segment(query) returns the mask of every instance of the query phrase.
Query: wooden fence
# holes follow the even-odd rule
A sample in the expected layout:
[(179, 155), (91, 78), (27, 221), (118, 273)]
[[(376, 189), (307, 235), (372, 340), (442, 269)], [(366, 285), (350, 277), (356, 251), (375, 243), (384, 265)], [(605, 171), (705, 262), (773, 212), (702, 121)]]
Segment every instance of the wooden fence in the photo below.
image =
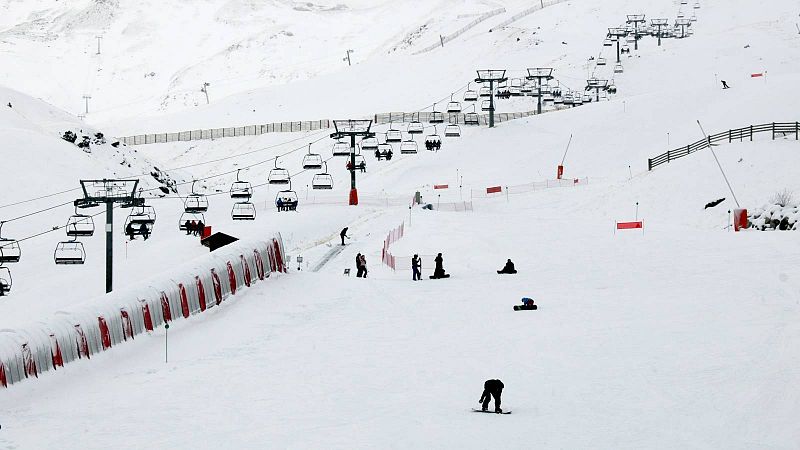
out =
[(775, 122), (771, 123), (756, 125), (752, 125), (715, 134), (683, 147), (668, 151), (653, 158), (648, 159), (648, 171), (660, 165), (683, 157), (695, 152), (723, 142), (744, 141), (746, 138), (752, 141), (755, 134), (761, 133), (770, 132), (773, 140), (777, 137), (784, 137), (788, 135), (794, 135), (796, 140), (800, 140), (800, 122), (788, 122), (780, 123)]

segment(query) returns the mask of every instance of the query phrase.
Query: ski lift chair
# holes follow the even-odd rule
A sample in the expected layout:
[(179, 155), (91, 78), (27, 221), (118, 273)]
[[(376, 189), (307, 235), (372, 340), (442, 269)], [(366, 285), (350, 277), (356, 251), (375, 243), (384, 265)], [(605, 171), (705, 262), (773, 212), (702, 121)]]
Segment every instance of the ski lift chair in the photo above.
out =
[(605, 47), (611, 47), (613, 44), (611, 39), (607, 38), (605, 40), (604, 38), (603, 45)]
[(446, 126), (444, 133), (445, 137), (460, 137), (461, 135), (461, 131), (460, 127), (456, 124), (450, 124)]
[(442, 140), (440, 135), (438, 135), (436, 128), (433, 134), (426, 136), (425, 142), (426, 148), (430, 151), (437, 151), (441, 148)]
[(10, 270), (5, 267), (0, 267), (0, 296), (4, 296), (11, 292), (12, 284), (13, 286), (13, 281)]
[(303, 169), (307, 170), (310, 169), (318, 169), (322, 167), (322, 156), (311, 152), (311, 144), (309, 144), (308, 153), (303, 157), (302, 164)]
[(489, 100), (483, 100), (481, 104), (481, 110), (484, 111), (490, 111), (491, 109), (491, 101)]
[(81, 265), (85, 263), (86, 257), (85, 249), (82, 242), (75, 240), (68, 241), (63, 241), (58, 243), (54, 252), (54, 260), (56, 265)]
[(520, 87), (516, 86), (513, 86), (509, 88), (509, 94), (514, 97), (516, 97), (523, 96), (523, 93)]
[(230, 198), (235, 199), (250, 199), (253, 194), (253, 189), (251, 183), (244, 181), (240, 180), (239, 176), (240, 170), (237, 170), (237, 181), (233, 182), (230, 189)]
[(123, 230), (125, 235), (132, 237), (134, 237), (138, 235), (148, 237), (152, 234), (156, 218), (154, 208), (150, 206), (142, 206), (142, 207), (135, 209), (126, 219)]
[(350, 146), (346, 142), (338, 141), (333, 144), (332, 151), (332, 156), (336, 157), (339, 156), (349, 156), (350, 152)]
[(193, 222), (197, 223), (201, 222), (206, 223), (205, 219), (204, 214), (200, 213), (192, 213), (184, 212), (181, 216), (179, 220), (179, 230), (184, 232), (188, 230), (185, 224)]
[(422, 123), (417, 120), (410, 122), (407, 129), (407, 133), (413, 135), (418, 134), (422, 134), (424, 130), (424, 127)]
[(694, 3), (693, 8), (696, 9), (700, 9), (700, 7), (701, 7), (699, 2), (695, 2), (697, 3)]
[(185, 199), (184, 204), (184, 211), (188, 213), (200, 213), (208, 211), (208, 201), (207, 197), (203, 194), (196, 193), (194, 188), (196, 181), (193, 181), (192, 188), (192, 193)]
[[(361, 148), (362, 150), (371, 152), (377, 150), (379, 144), (376, 137), (371, 137), (361, 140)], [(320, 167), (316, 167), (321, 169), (321, 164)]]
[(393, 124), (390, 123), (390, 127), (386, 134), (385, 141), (389, 143), (400, 142), (402, 141), (402, 134), (400, 130), (393, 127)]
[(467, 90), (464, 95), (464, 101), (467, 102), (472, 102), (477, 100), (478, 98), (478, 94), (476, 91), (472, 90)]
[(479, 91), (479, 96), (482, 97), (490, 97), (492, 93), (491, 94), (491, 89), (487, 86), (483, 86), (485, 87), (481, 87)]
[(524, 83), (522, 78), (512, 78), (510, 81), (510, 86), (513, 87), (521, 88), (523, 84)]
[(393, 150), (392, 145), (385, 143), (379, 145), (376, 151), (375, 155), (378, 160), (384, 159), (387, 160), (391, 160), (393, 154)]
[(16, 263), (20, 261), (21, 257), (21, 248), (18, 241), (14, 239), (2, 237), (2, 228), (3, 222), (0, 222), (0, 265), (7, 263)]
[(599, 66), (605, 66), (607, 63), (606, 58), (604, 57), (598, 57), (596, 64)]
[[(314, 175), (312, 179), (312, 189), (317, 190), (329, 190), (333, 189), (333, 179), (331, 175), (327, 173), (327, 163), (324, 163), (325, 168), (323, 172)], [(385, 143), (380, 145), (386, 145)]]
[(400, 150), (401, 154), (416, 154), (418, 151), (418, 147), (417, 143), (413, 140), (409, 140), (403, 141), (400, 146)]
[(465, 114), (465, 125), (475, 125), (475, 126), (479, 125), (479, 115), (474, 112), (470, 112)]
[(432, 108), (432, 110), (431, 115), (429, 119), (429, 123), (433, 124), (437, 124), (445, 122), (444, 121), (444, 117), (443, 113), (436, 110), (436, 104), (434, 104)]
[(291, 189), (291, 182), (288, 189), (277, 192), (275, 203), (277, 208), (279, 212), (288, 211), (296, 211), (299, 202), (298, 197), (295, 191)]
[(290, 183), (290, 175), (288, 170), (284, 168), (278, 167), (278, 158), (275, 158), (275, 164), (274, 168), (269, 171), (268, 176), (268, 184), (275, 185), (284, 185)]
[(256, 216), (256, 209), (253, 203), (247, 201), (245, 202), (238, 202), (234, 203), (231, 213), (232, 220), (255, 220)]
[(616, 64), (614, 67), (614, 73), (616, 74), (623, 73), (624, 71), (622, 64)]
[(451, 97), (451, 101), (447, 104), (447, 113), (460, 113), (461, 111), (461, 105), (458, 101), (453, 101)]
[(67, 237), (88, 237), (93, 236), (95, 229), (93, 218), (91, 215), (78, 214), (76, 206), (75, 214), (69, 217), (68, 221), (65, 227)]

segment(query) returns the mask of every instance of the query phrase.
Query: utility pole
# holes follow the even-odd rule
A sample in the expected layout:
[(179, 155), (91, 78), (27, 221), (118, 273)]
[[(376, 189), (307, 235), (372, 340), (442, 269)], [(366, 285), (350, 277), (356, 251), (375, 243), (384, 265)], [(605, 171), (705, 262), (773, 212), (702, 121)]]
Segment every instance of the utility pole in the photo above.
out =
[(525, 78), (528, 80), (536, 80), (537, 86), (537, 114), (542, 114), (542, 88), (543, 80), (549, 80), (553, 79), (552, 73), (554, 69), (550, 68), (527, 68), (528, 76)]
[(625, 28), (608, 28), (608, 37), (616, 41), (616, 52), (617, 56), (616, 63), (619, 64), (621, 63), (620, 54), (620, 40), (625, 37), (628, 33)]
[(348, 49), (346, 52), (346, 57), (342, 59), (348, 62), (348, 66), (351, 66), (351, 59), (350, 55), (355, 51), (351, 49)]
[(95, 36), (95, 37), (97, 40), (97, 53), (95, 54), (100, 55), (101, 53), (101, 46), (100, 44), (103, 37), (100, 35)]
[(506, 70), (496, 70), (490, 69), (488, 70), (477, 70), (478, 76), (479, 77), (474, 80), (479, 83), (489, 82), (490, 86), (490, 98), (489, 121), (489, 127), (494, 128), (494, 113), (495, 109), (494, 104), (494, 83), (506, 81), (508, 80), (505, 76)]
[(85, 101), (85, 112), (84, 114), (88, 115), (88, 102), (92, 97), (89, 95), (84, 93), (83, 98)]
[(639, 51), (638, 50), (638, 41), (640, 37), (639, 30), (639, 25), (646, 23), (645, 14), (637, 14), (635, 15), (627, 15), (626, 23), (634, 25), (635, 50)]
[(204, 93), (208, 104), (210, 103), (209, 98), (208, 92), (208, 88), (210, 85), (210, 83), (208, 82), (204, 82), (201, 88), (201, 92), (203, 92)]
[(106, 294), (113, 290), (113, 211), (116, 204), (121, 204), (122, 208), (127, 208), (144, 206), (144, 199), (136, 197), (135, 192), (140, 180), (114, 180), (105, 179), (101, 180), (80, 180), (81, 185), (85, 198), (75, 200), (74, 205), (78, 208), (89, 208), (106, 203), (106, 224), (105, 228), (106, 234)]
[(350, 137), (350, 160), (349, 169), (351, 173), (351, 188), (349, 196), (349, 205), (354, 206), (358, 205), (358, 196), (356, 182), (356, 171), (357, 169), (355, 161), (356, 152), (356, 137), (367, 138), (375, 137), (375, 133), (370, 131), (372, 120), (350, 119), (346, 120), (333, 120), (335, 132), (330, 135), (330, 138), (338, 140), (346, 137)]
[(660, 48), (661, 44), (661, 40), (662, 34), (661, 32), (662, 28), (668, 25), (668, 19), (651, 19), (651, 25), (657, 28), (658, 45)]

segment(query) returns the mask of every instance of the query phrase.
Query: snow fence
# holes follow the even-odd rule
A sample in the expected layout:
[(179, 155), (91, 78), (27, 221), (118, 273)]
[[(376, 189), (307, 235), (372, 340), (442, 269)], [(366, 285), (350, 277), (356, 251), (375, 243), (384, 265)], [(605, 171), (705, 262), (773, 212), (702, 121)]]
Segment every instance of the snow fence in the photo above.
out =
[(0, 386), (6, 387), (29, 378), (38, 378), (39, 374), (62, 367), (67, 363), (93, 356), (172, 321), (185, 319), (208, 310), (228, 300), (240, 290), (267, 279), (273, 272), (286, 272), (283, 243), (279, 233), (272, 238), (264, 241), (237, 242), (157, 277), (88, 301), (68, 311), (57, 312), (49, 320), (14, 330), (0, 330)]

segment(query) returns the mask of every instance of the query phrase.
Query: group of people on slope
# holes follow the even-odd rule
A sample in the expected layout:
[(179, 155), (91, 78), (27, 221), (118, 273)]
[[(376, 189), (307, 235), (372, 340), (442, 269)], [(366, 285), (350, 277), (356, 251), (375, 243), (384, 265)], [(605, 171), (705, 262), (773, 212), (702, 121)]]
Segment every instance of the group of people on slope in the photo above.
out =
[(198, 236), (202, 235), (205, 228), (205, 224), (201, 220), (197, 221), (193, 220), (185, 220), (184, 227), (186, 231), (186, 235), (191, 235)]
[[(435, 279), (448, 278), (451, 276), (445, 272), (443, 268), (443, 262), (442, 253), (438, 253), (437, 257), (434, 259), (435, 265), (434, 273), (429, 279)], [(418, 254), (414, 254), (411, 261), (412, 269), (412, 277), (413, 281), (417, 281), (421, 279), (422, 261)], [(498, 274), (516, 274), (517, 271), (513, 262), (509, 259), (508, 259), (503, 269), (497, 271)]]

